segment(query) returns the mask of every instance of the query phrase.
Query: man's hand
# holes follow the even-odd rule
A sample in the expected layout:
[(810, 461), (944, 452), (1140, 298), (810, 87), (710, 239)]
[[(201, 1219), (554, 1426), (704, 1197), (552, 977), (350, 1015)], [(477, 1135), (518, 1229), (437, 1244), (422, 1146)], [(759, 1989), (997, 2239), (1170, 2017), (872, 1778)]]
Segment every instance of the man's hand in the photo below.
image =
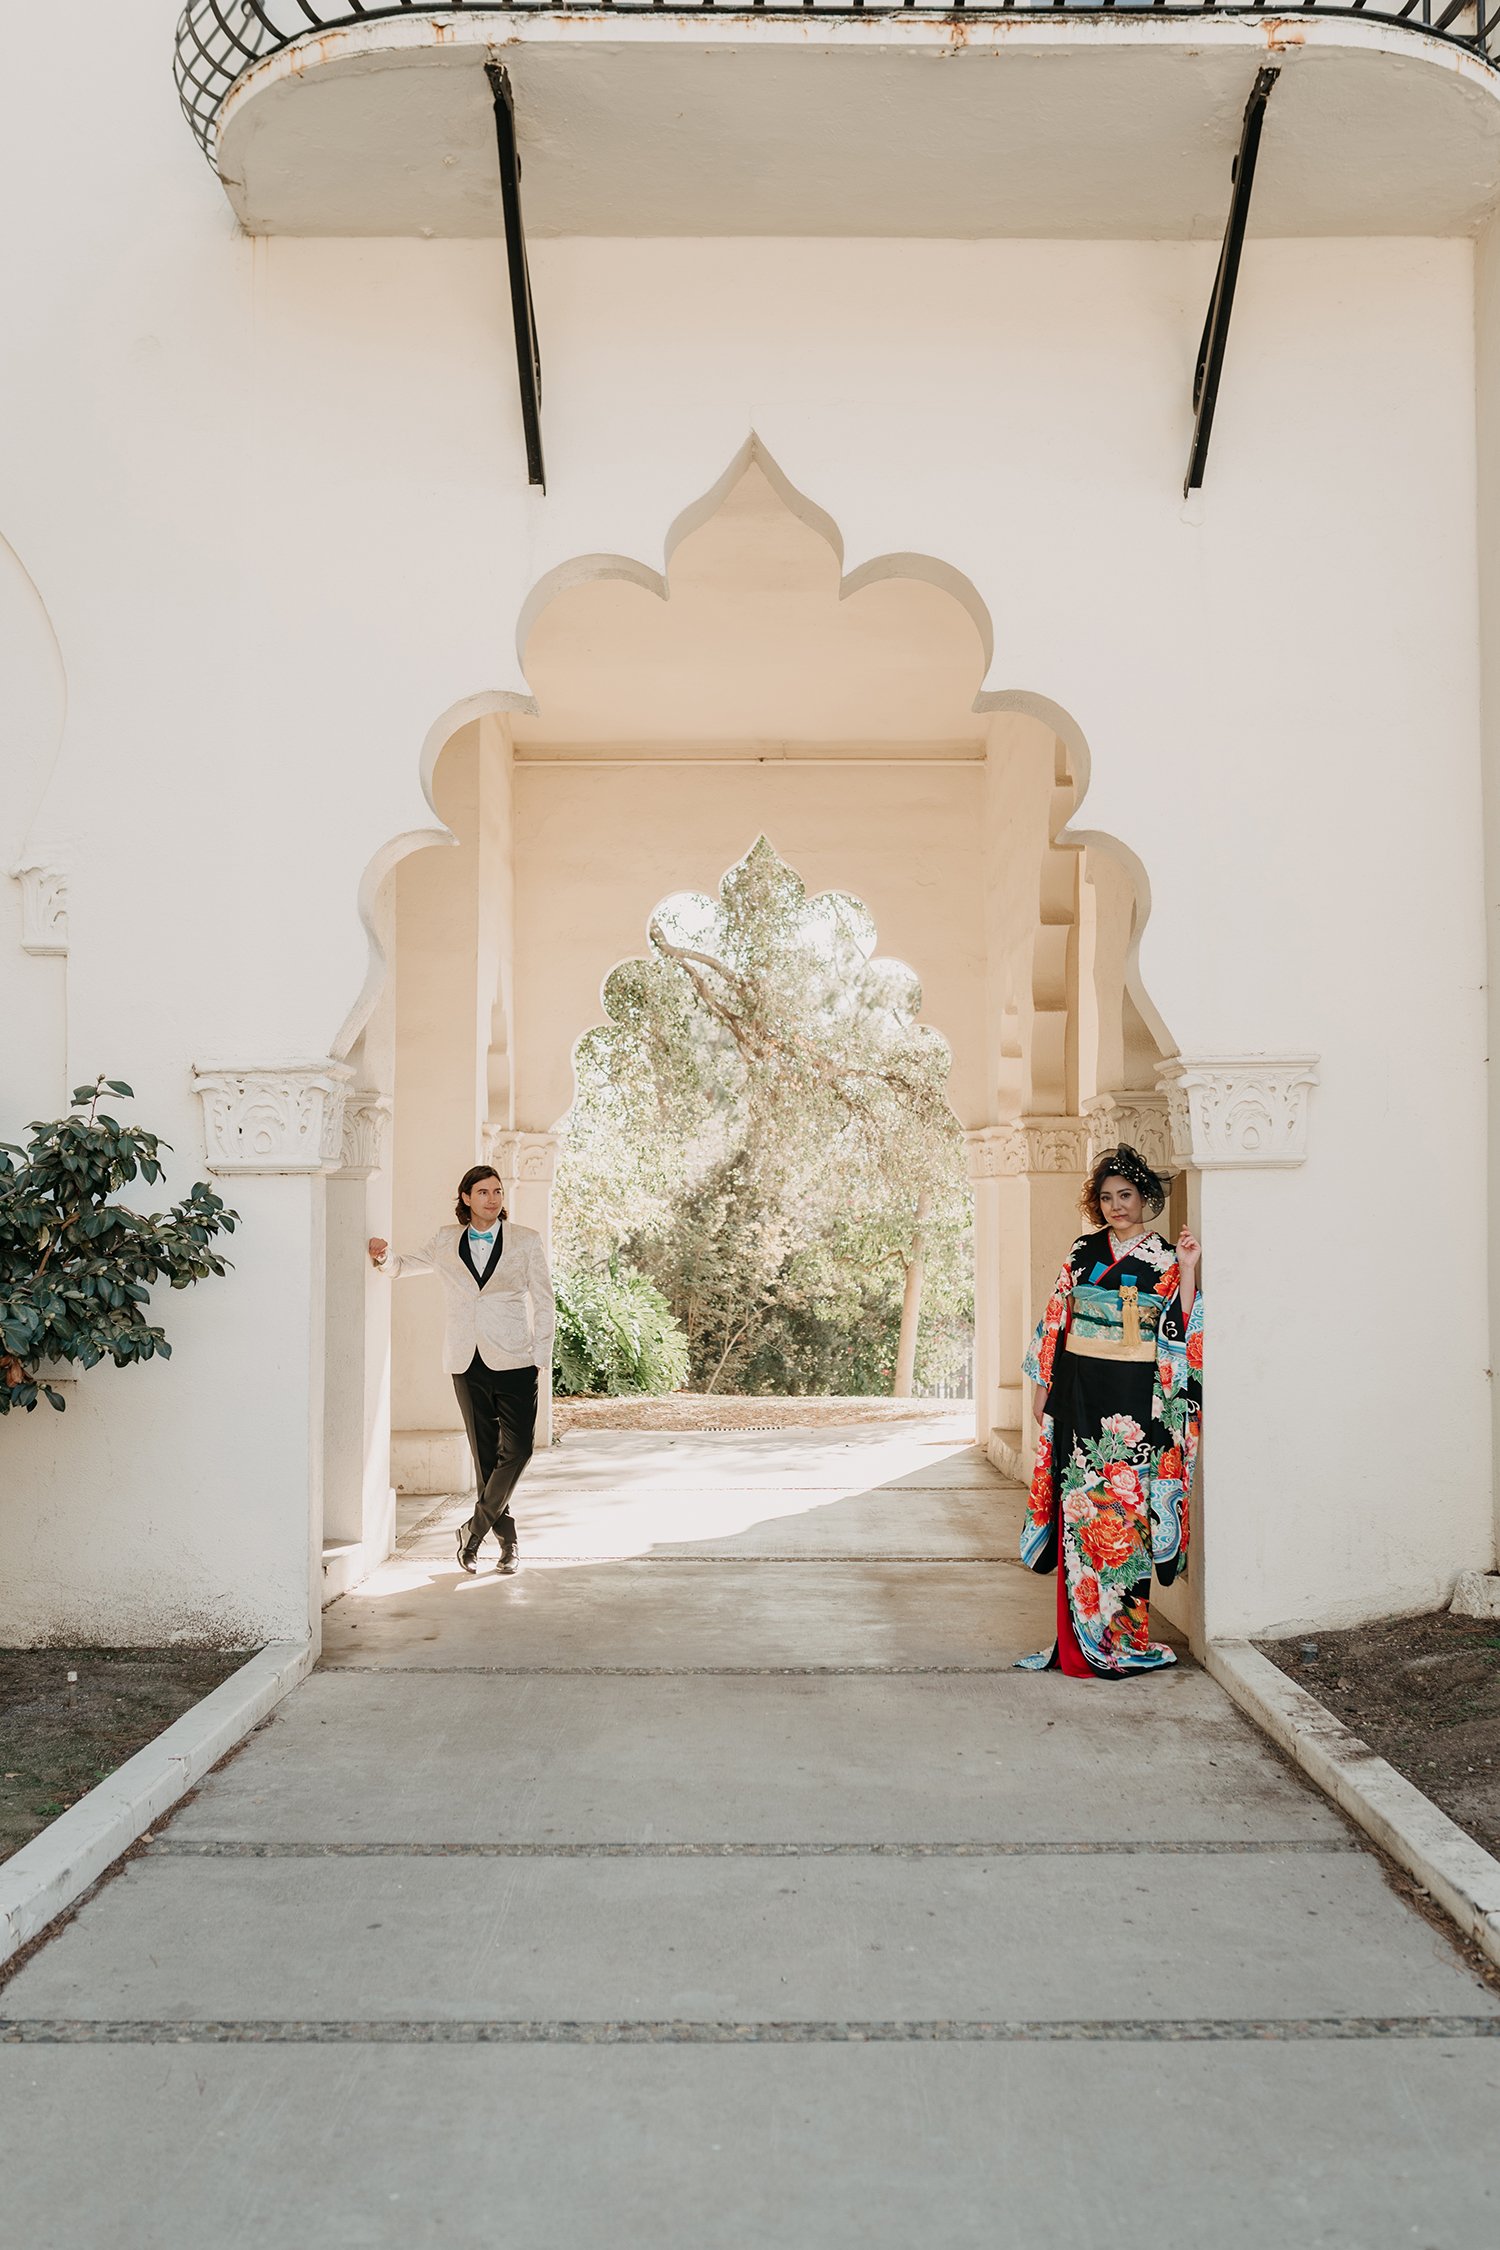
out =
[(378, 1267), (383, 1263), (387, 1255), (389, 1247), (388, 1242), (380, 1238), (371, 1237), (368, 1242), (368, 1250), (372, 1263)]

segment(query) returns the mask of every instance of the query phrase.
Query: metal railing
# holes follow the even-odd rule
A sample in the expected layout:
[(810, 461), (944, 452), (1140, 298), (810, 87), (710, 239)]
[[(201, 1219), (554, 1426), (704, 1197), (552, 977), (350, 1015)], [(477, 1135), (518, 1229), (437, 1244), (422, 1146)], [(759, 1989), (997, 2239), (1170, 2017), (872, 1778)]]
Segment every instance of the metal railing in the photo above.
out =
[(406, 15), (556, 13), (621, 17), (666, 12), (803, 17), (807, 14), (874, 18), (911, 11), (930, 17), (1054, 16), (1061, 10), (1092, 15), (1137, 13), (1202, 20), (1205, 15), (1291, 17), (1313, 13), (1403, 25), (1465, 47), (1488, 61), (1500, 58), (1500, 0), (1291, 0), (1130, 0), (950, 0), (364, 0), (188, 0), (177, 29), (175, 73), (183, 111), (200, 145), (213, 161), (219, 115), (232, 88), (253, 66), (307, 36)]

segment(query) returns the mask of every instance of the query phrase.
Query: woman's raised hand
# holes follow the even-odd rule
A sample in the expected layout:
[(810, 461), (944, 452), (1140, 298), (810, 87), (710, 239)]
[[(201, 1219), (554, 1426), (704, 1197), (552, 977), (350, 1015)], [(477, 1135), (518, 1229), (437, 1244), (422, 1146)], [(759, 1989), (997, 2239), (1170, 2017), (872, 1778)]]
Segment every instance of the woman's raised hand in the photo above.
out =
[(368, 1242), (368, 1252), (372, 1262), (377, 1266), (383, 1263), (389, 1248), (388, 1242), (380, 1238), (371, 1237)]
[(1176, 1245), (1176, 1255), (1179, 1268), (1188, 1275), (1195, 1271), (1201, 1252), (1201, 1246), (1185, 1226), (1179, 1235)]

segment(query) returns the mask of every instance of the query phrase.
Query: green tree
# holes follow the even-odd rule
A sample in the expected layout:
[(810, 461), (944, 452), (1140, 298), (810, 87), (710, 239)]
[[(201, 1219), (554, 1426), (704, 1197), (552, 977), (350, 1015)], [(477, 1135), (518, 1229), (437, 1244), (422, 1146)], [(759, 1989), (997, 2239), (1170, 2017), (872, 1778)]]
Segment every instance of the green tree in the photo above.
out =
[(873, 929), (858, 902), (832, 893), (813, 899), (764, 839), (725, 880), (718, 900), (677, 900), (652, 921), (649, 956), (617, 969), (606, 992), (610, 1020), (579, 1045), (578, 1095), (561, 1178), (559, 1256), (587, 1270), (619, 1251), (660, 1286), (687, 1337), (695, 1385), (708, 1389), (889, 1391), (958, 1372), (967, 1353), (969, 1210), (957, 1124), (945, 1100), (947, 1048), (917, 1021), (921, 993), (909, 970), (872, 957)]
[(43, 1395), (61, 1412), (65, 1398), (38, 1373), (47, 1362), (75, 1362), (88, 1369), (107, 1357), (120, 1367), (171, 1352), (163, 1331), (146, 1316), (151, 1287), (162, 1279), (176, 1289), (228, 1270), (213, 1246), (216, 1236), (233, 1231), (238, 1216), (202, 1181), (166, 1213), (140, 1214), (111, 1199), (137, 1175), (152, 1185), (162, 1178), (160, 1138), (99, 1110), (103, 1094), (134, 1098), (127, 1083), (102, 1078), (75, 1091), (68, 1117), (30, 1125), (27, 1145), (0, 1144), (0, 1412), (34, 1409)]

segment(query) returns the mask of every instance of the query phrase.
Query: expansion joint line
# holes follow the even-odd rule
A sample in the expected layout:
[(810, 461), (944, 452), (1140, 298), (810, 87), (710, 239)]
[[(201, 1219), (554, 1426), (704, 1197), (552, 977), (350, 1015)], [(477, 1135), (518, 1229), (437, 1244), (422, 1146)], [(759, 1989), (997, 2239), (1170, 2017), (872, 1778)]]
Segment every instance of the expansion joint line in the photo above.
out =
[(1454, 2040), (1500, 2037), (1500, 2014), (1386, 2017), (991, 2020), (714, 2022), (669, 2020), (326, 2020), (224, 2019), (218, 2020), (0, 2019), (0, 2044), (59, 2045), (623, 2045), (741, 2046), (745, 2045), (1099, 2043), (1312, 2043), (1333, 2041)]
[(956, 1859), (1147, 1856), (1253, 1856), (1362, 1854), (1366, 1848), (1353, 1838), (1331, 1837), (1267, 1840), (1124, 1840), (901, 1842), (805, 1841), (789, 1842), (612, 1841), (563, 1843), (548, 1841), (419, 1842), (198, 1839), (167, 1834), (144, 1847), (147, 1858), (295, 1860), (375, 1858), (553, 1860), (626, 1859), (816, 1859), (839, 1858)]

